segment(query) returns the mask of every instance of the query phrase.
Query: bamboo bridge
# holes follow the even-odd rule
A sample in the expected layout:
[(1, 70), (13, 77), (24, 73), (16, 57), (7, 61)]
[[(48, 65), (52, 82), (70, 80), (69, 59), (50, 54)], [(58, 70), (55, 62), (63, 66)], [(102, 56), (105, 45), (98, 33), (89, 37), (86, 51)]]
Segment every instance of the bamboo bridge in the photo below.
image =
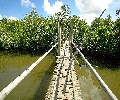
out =
[(64, 43), (62, 48), (61, 46), (60, 56), (58, 56), (58, 58), (56, 62), (57, 64), (56, 68), (55, 66), (53, 77), (49, 87), (48, 91), (46, 95), (46, 100), (59, 100), (57, 99), (62, 100), (82, 100), (82, 95), (80, 89), (79, 82), (76, 75), (74, 67), (74, 59), (70, 57), (70, 53), (69, 48), (70, 48), (69, 43), (69, 41), (65, 41), (65, 43)]
[(94, 68), (92, 66), (87, 60), (81, 52), (73, 42), (72, 37), (72, 25), (70, 25), (70, 29), (71, 29), (69, 36), (69, 38), (64, 41), (62, 45), (61, 44), (61, 26), (59, 22), (58, 25), (58, 43), (57, 43), (47, 52), (34, 63), (20, 75), (6, 87), (0, 92), (0, 100), (2, 100), (19, 84), (32, 70), (44, 57), (50, 53), (52, 49), (58, 45), (58, 54), (56, 62), (56, 66), (55, 66), (51, 82), (50, 83), (48, 90), (45, 97), (45, 100), (82, 100), (83, 96), (82, 95), (82, 91), (80, 90), (80, 86), (79, 81), (76, 74), (74, 67), (74, 63), (76, 60), (72, 52), (72, 45), (74, 46), (81, 56), (84, 61), (85, 62), (96, 77), (103, 88), (110, 98), (110, 100), (118, 100), (114, 94), (112, 92), (101, 78)]

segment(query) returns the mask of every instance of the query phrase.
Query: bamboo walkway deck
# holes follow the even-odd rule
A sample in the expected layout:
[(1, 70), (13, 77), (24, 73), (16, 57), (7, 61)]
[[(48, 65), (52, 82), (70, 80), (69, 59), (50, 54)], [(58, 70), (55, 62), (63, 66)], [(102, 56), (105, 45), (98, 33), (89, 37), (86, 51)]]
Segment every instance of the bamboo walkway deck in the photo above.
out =
[(61, 53), (56, 62), (57, 64), (57, 65), (54, 70), (54, 72), (49, 88), (47, 93), (46, 94), (45, 100), (82, 100), (82, 96), (79, 84), (79, 81), (78, 81), (74, 67), (74, 59), (72, 58), (70, 58), (69, 43), (69, 41), (65, 41), (65, 42), (61, 48)]

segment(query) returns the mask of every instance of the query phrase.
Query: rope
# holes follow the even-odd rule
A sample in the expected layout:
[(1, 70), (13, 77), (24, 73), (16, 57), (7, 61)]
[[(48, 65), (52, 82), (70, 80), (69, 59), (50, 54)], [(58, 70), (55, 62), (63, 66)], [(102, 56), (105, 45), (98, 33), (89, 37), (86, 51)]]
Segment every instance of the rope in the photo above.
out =
[(59, 43), (57, 43), (53, 46), (52, 47), (52, 48), (41, 57), (27, 69), (13, 81), (6, 87), (0, 92), (0, 100), (3, 100), (15, 87), (28, 75), (32, 70), (40, 61), (44, 59), (44, 57), (46, 57), (51, 51), (54, 47), (57, 47), (55, 46)]

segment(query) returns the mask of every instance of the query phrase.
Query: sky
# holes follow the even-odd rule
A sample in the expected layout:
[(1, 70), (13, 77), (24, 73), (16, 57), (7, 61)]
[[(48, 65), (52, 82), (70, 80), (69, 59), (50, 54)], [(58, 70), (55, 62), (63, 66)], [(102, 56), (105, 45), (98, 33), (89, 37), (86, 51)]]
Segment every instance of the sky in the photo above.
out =
[(39, 16), (43, 15), (41, 16), (47, 17), (53, 15), (58, 12), (59, 12), (62, 5), (65, 4), (69, 6), (71, 11), (71, 14), (69, 15), (75, 15), (80, 16), (81, 19), (86, 19), (86, 21), (90, 26), (91, 22), (96, 18), (94, 17), (99, 17), (103, 10), (106, 9), (106, 10), (102, 16), (102, 18), (106, 18), (109, 13), (112, 17), (112, 20), (115, 21), (120, 15), (118, 16), (116, 16), (116, 10), (120, 9), (120, 0), (0, 0), (0, 21), (3, 18), (5, 18), (13, 20), (23, 19), (25, 15), (32, 11), (33, 8), (36, 8), (36, 12), (37, 11)]

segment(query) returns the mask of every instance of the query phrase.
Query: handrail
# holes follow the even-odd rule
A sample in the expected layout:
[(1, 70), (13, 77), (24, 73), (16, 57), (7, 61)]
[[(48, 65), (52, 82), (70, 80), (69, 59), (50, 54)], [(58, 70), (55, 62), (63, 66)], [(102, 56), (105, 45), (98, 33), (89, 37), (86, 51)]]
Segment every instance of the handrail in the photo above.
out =
[(13, 81), (6, 87), (0, 92), (0, 100), (3, 100), (15, 87), (27, 76), (38, 63), (45, 57), (47, 56), (45, 55), (48, 55), (51, 51), (58, 43), (56, 43), (56, 44), (52, 46), (52, 48), (41, 57), (27, 69)]
[(119, 100), (117, 98), (108, 87), (99, 75), (96, 71), (88, 61), (80, 51), (76, 46), (75, 43), (72, 43), (76, 49), (80, 54), (83, 60), (84, 60), (91, 70), (96, 77), (103, 88), (106, 93), (107, 91), (107, 93), (111, 100)]

